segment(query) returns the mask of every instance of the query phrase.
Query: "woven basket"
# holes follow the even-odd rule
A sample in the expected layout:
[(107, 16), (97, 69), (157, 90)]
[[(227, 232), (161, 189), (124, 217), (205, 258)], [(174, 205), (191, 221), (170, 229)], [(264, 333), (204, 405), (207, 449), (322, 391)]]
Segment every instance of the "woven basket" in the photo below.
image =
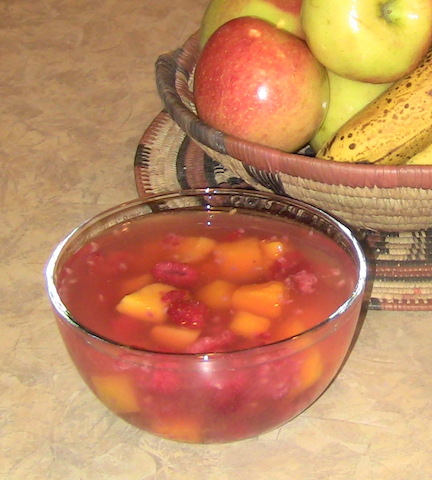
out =
[[(313, 152), (307, 147), (296, 154), (290, 154), (236, 138), (214, 129), (199, 119), (196, 113), (192, 89), (194, 68), (199, 54), (198, 31), (180, 48), (170, 53), (161, 55), (156, 62), (156, 74), (157, 88), (166, 110), (144, 135), (137, 152), (136, 163), (137, 183), (142, 185), (142, 178), (156, 178), (152, 173), (152, 164), (159, 164), (159, 171), (167, 169), (159, 162), (163, 143), (174, 136), (180, 142), (180, 131), (184, 136), (175, 158), (178, 163), (176, 176), (180, 174), (179, 165), (188, 164), (189, 177), (193, 177), (192, 169), (201, 170), (206, 157), (213, 161), (215, 169), (223, 168), (229, 175), (233, 175), (251, 187), (297, 198), (330, 212), (353, 228), (363, 238), (373, 272), (370, 308), (390, 310), (432, 310), (432, 166), (382, 166), (338, 163), (313, 158)], [(198, 151), (187, 146), (189, 141), (194, 142)]]
[(303, 154), (290, 154), (230, 136), (214, 129), (200, 120), (196, 114), (192, 90), (193, 72), (199, 53), (198, 33), (194, 33), (181, 48), (170, 54), (161, 55), (156, 64), (156, 76), (158, 90), (166, 109), (184, 132), (201, 146), (207, 154), (229, 168), (248, 183), (258, 189), (269, 190), (303, 200), (330, 212), (352, 226), (381, 231), (408, 231), (426, 229), (432, 226), (432, 166), (382, 166), (358, 164), (347, 164), (322, 160)]

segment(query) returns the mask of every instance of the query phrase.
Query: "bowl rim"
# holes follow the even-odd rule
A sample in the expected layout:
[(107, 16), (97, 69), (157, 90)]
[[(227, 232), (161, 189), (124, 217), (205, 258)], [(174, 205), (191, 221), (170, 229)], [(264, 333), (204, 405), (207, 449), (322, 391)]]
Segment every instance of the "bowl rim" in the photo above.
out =
[[(357, 302), (363, 302), (368, 275), (368, 267), (366, 257), (358, 239), (350, 228), (343, 223), (326, 212), (302, 201), (268, 192), (239, 189), (209, 188), (182, 190), (160, 194), (151, 194), (124, 202), (118, 205), (102, 211), (78, 225), (59, 242), (52, 252), (47, 262), (45, 270), (45, 281), (48, 296), (55, 314), (62, 321), (80, 332), (107, 345), (124, 349), (131, 352), (161, 356), (178, 357), (196, 359), (215, 360), (222, 357), (253, 354), (258, 351), (263, 353), (269, 349), (291, 343), (323, 329), (328, 325), (336, 323), (337, 319), (353, 305)], [(350, 295), (339, 307), (326, 318), (316, 325), (300, 333), (275, 342), (246, 349), (232, 350), (225, 352), (187, 353), (164, 352), (128, 345), (106, 337), (86, 327), (76, 320), (61, 299), (55, 283), (57, 267), (62, 253), (67, 246), (72, 243), (75, 238), (100, 220), (137, 206), (163, 200), (175, 199), (179, 197), (192, 196), (218, 195), (216, 194), (250, 196), (262, 199), (288, 203), (298, 209), (305, 209), (334, 227), (352, 247), (351, 255), (356, 265), (357, 280)]]
[(173, 119), (188, 136), (209, 148), (221, 154), (230, 156), (247, 165), (271, 173), (279, 173), (303, 178), (332, 185), (343, 185), (347, 187), (432, 189), (432, 165), (382, 165), (335, 162), (305, 155), (289, 153), (237, 138), (215, 129), (200, 119), (185, 103), (183, 98), (194, 104), (193, 93), (188, 84), (193, 72), (200, 51), (199, 40), (199, 31), (195, 31), (182, 46), (174, 51), (160, 55), (156, 62), (156, 82), (158, 92), (166, 109)]

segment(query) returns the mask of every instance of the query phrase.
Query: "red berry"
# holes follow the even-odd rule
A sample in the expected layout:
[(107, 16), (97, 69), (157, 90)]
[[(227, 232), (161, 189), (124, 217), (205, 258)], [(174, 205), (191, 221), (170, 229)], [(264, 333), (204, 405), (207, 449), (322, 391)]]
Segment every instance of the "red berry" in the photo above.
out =
[(179, 375), (176, 371), (171, 370), (167, 368), (158, 368), (153, 370), (149, 380), (149, 387), (153, 393), (164, 395), (168, 395), (176, 393), (180, 390), (182, 385)]
[(172, 290), (163, 294), (162, 299), (165, 303), (169, 304), (190, 298), (189, 293), (185, 290)]
[(164, 261), (156, 264), (153, 269), (152, 272), (156, 280), (160, 282), (167, 283), (178, 288), (190, 288), (196, 283), (199, 277), (198, 271), (192, 266), (180, 262)]
[(305, 271), (307, 270), (302, 270), (295, 274), (293, 278), (295, 284), (300, 291), (307, 294), (314, 293), (315, 289), (315, 286), (318, 281), (317, 276), (313, 273)]
[(188, 350), (189, 353), (212, 353), (228, 351), (230, 346), (232, 345), (236, 338), (236, 335), (232, 331), (228, 329), (224, 329), (219, 332), (212, 335), (204, 336), (199, 338)]
[(202, 328), (206, 319), (209, 314), (209, 312), (206, 306), (200, 302), (190, 299), (179, 299), (181, 300), (172, 301), (169, 305), (167, 312), (169, 317), (173, 323), (190, 328)]
[(288, 252), (282, 257), (275, 260), (269, 269), (269, 276), (272, 280), (285, 281), (289, 276), (294, 275), (299, 271), (304, 268), (306, 264), (303, 256), (300, 252), (296, 251), (291, 251), (293, 252)]

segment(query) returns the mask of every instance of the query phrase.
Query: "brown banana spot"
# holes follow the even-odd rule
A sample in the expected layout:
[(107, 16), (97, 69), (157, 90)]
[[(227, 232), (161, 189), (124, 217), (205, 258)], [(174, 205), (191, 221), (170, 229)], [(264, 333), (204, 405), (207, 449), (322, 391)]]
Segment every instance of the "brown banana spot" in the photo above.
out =
[(354, 150), (356, 148), (356, 144), (355, 143), (351, 143), (349, 146), (350, 151), (351, 150)]
[(430, 96), (432, 96), (432, 90), (430, 90), (426, 93)]
[(409, 88), (413, 85), (412, 84), (411, 82), (407, 82), (406, 84), (406, 88)]

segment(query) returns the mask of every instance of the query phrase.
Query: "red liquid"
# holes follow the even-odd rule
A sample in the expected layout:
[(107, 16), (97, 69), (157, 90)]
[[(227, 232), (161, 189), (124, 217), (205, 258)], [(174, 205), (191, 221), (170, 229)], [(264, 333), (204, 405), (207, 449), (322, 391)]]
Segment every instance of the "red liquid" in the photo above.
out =
[[(60, 324), (65, 343), (81, 374), (99, 398), (116, 413), (134, 425), (169, 438), (195, 442), (220, 442), (249, 437), (283, 423), (300, 412), (319, 396), (333, 378), (347, 351), (357, 319), (359, 307), (342, 318), (340, 329), (332, 325), (283, 345), (271, 344), (297, 334), (321, 322), (348, 298), (357, 279), (353, 261), (345, 251), (319, 232), (294, 224), (257, 217), (220, 213), (212, 214), (192, 212), (153, 215), (112, 228), (80, 249), (64, 265), (57, 282), (60, 296), (76, 321), (90, 331), (115, 342), (134, 347), (173, 354), (160, 355), (116, 347), (96, 339), (90, 340), (70, 325)], [(135, 307), (134, 292), (151, 290), (155, 284), (164, 286), (166, 294), (152, 293), (144, 314)], [(178, 353), (209, 353), (228, 352), (207, 356), (205, 361)], [(268, 345), (258, 352), (252, 347)], [(132, 307), (124, 298), (132, 298)]]

